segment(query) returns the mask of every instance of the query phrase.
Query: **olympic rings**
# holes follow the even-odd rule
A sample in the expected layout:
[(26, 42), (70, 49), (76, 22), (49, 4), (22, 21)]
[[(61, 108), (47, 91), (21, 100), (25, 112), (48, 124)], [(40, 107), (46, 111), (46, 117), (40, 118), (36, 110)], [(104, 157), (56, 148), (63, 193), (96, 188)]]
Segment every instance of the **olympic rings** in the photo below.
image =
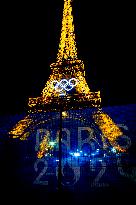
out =
[(76, 78), (72, 78), (68, 80), (67, 79), (63, 79), (59, 82), (56, 80), (52, 81), (52, 84), (57, 92), (62, 92), (63, 90), (68, 91), (72, 90), (76, 85), (77, 85), (78, 81)]

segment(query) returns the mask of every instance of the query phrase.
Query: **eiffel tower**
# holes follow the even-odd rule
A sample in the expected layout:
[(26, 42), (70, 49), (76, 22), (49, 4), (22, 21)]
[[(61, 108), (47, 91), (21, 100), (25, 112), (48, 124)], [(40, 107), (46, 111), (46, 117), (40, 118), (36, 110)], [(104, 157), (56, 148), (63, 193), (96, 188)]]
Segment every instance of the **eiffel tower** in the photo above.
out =
[[(47, 82), (42, 92), (40, 97), (30, 98), (28, 104), (30, 109), (28, 115), (23, 119), (18, 122), (9, 133), (13, 138), (19, 138), (22, 140), (26, 140), (34, 129), (39, 123), (36, 113), (44, 113), (48, 112), (57, 111), (62, 107), (63, 111), (63, 117), (67, 119), (68, 115), (65, 111), (72, 110), (81, 110), (81, 108), (93, 108), (95, 109), (92, 115), (95, 124), (97, 125), (101, 132), (101, 141), (102, 139), (104, 150), (107, 145), (106, 140), (108, 139), (109, 143), (118, 151), (126, 151), (116, 142), (119, 137), (123, 135), (123, 133), (121, 130), (111, 118), (108, 114), (104, 113), (101, 107), (101, 102), (100, 91), (92, 92), (86, 82), (85, 75), (84, 65), (83, 61), (78, 59), (77, 55), (77, 51), (75, 39), (73, 19), (72, 12), (72, 8), (71, 4), (72, 0), (64, 0), (64, 4), (62, 24), (61, 34), (58, 52), (56, 62), (50, 65), (51, 73)], [(48, 132), (43, 139), (40, 145), (39, 158), (43, 157), (46, 151), (54, 147), (50, 144), (50, 135)], [(46, 119), (45, 121), (43, 114), (43, 118), (40, 118), (42, 124), (44, 124), (50, 120)], [(83, 113), (83, 117), (81, 117), (81, 113), (77, 115), (77, 118), (85, 118), (86, 114)]]
[(72, 13), (71, 0), (64, 0), (64, 4), (62, 24), (61, 34), (58, 52), (56, 62), (50, 65), (51, 70), (51, 74), (42, 92), (41, 97), (34, 98), (30, 98), (28, 103), (30, 108), (30, 112), (45, 111), (52, 108), (57, 109), (61, 99), (61, 105), (64, 110), (69, 109), (83, 107), (99, 107), (101, 102), (100, 91), (96, 92), (92, 92), (86, 82), (85, 75), (84, 65), (83, 61), (78, 59), (77, 55), (77, 51), (75, 37), (73, 19)]

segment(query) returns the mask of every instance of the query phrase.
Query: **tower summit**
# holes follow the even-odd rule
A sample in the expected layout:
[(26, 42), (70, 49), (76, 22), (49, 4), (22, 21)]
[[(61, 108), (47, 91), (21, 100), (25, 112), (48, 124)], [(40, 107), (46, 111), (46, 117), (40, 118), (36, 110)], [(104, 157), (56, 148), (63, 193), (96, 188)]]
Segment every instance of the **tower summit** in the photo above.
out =
[(73, 20), (72, 9), (71, 4), (71, 0), (64, 0), (64, 5), (63, 14), (62, 25), (60, 41), (58, 53), (57, 57), (57, 61), (61, 61), (65, 59), (77, 59), (77, 51), (75, 39), (74, 27)]
[(64, 0), (64, 7), (63, 12), (62, 25), (60, 41), (57, 56), (56, 62), (50, 65), (51, 73), (47, 82), (42, 92), (41, 97), (34, 98), (30, 98), (28, 104), (30, 108), (30, 112), (45, 111), (53, 109), (57, 110), (60, 103), (61, 98), (61, 106), (62, 104), (64, 109), (70, 109), (88, 106), (93, 107), (99, 107), (101, 100), (100, 95), (100, 91), (96, 92), (91, 92), (89, 87), (86, 82), (85, 75), (84, 65), (83, 61), (78, 59), (77, 55), (77, 51), (75, 37), (73, 19), (71, 2), (73, 0)]

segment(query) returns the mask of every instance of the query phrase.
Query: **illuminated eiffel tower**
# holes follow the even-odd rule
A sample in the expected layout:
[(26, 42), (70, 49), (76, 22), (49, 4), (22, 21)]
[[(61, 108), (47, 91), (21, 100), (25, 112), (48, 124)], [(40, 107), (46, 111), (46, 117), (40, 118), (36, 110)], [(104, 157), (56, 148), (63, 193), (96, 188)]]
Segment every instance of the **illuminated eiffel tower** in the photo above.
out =
[(72, 13), (71, 0), (64, 0), (64, 4), (62, 24), (61, 34), (59, 47), (57, 57), (56, 63), (52, 63), (50, 66), (51, 70), (51, 74), (48, 80), (44, 89), (43, 89), (41, 97), (33, 98), (29, 98), (29, 106), (31, 111), (34, 112), (41, 111), (53, 108), (56, 109), (58, 106), (61, 98), (61, 104), (64, 110), (69, 109), (87, 106), (95, 107), (99, 107), (101, 100), (100, 95), (100, 91), (96, 92), (91, 92), (89, 87), (85, 79), (85, 74), (84, 65), (83, 61), (78, 59), (77, 55), (77, 51), (75, 39), (73, 19)]
[[(89, 87), (85, 79), (85, 73), (83, 61), (78, 59), (77, 55), (77, 51), (75, 39), (73, 19), (72, 13), (71, 0), (64, 0), (64, 4), (61, 35), (59, 47), (57, 57), (56, 63), (52, 63), (50, 66), (51, 70), (51, 74), (44, 88), (40, 97), (34, 98), (30, 98), (28, 103), (30, 110), (28, 115), (24, 119), (19, 121), (13, 128), (9, 133), (14, 138), (19, 138), (23, 140), (27, 139), (33, 131), (35, 127), (39, 124), (36, 113), (45, 113), (47, 112), (58, 111), (61, 106), (64, 112), (62, 113), (64, 118), (68, 118), (68, 114), (64, 111), (73, 110), (78, 110), (82, 108), (94, 108), (95, 110), (93, 113), (92, 118), (102, 133), (101, 138), (105, 147), (108, 145), (104, 142), (108, 139), (109, 143), (118, 151), (126, 151), (115, 142), (119, 137), (123, 135), (121, 130), (113, 121), (110, 116), (103, 112), (100, 106), (101, 100), (100, 91), (96, 92), (91, 92)], [(50, 143), (50, 134), (48, 133), (44, 136), (40, 145), (39, 158), (43, 157), (48, 150), (54, 147)], [(50, 120), (45, 119), (41, 118), (42, 123), (44, 124)], [(76, 116), (79, 118), (85, 118), (85, 113), (82, 117), (81, 114)]]

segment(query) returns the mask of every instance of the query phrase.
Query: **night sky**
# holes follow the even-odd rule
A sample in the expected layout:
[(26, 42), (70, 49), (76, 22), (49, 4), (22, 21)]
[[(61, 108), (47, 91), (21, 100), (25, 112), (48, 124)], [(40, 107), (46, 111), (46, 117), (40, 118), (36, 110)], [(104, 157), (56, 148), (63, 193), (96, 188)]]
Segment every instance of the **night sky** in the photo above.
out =
[[(27, 103), (29, 97), (35, 97), (40, 96), (42, 90), (50, 74), (50, 64), (55, 62), (56, 58), (60, 35), (63, 4), (63, 0), (49, 0), (43, 5), (40, 3), (25, 4), (21, 3), (17, 4), (9, 4), (3, 5), (3, 10), (1, 30), (2, 34), (1, 43), (1, 55), (0, 84), (1, 88), (0, 111), (1, 114), (12, 114), (24, 112), (28, 110)], [(100, 3), (83, 0), (73, 0), (73, 9), (75, 29), (78, 52), (78, 57), (84, 61), (86, 73), (86, 79), (90, 88), (95, 91), (101, 90), (102, 104), (104, 106), (127, 104), (131, 104), (136, 103), (135, 96), (135, 76), (134, 72), (135, 68), (135, 37), (134, 6), (124, 2), (122, 4), (110, 2), (106, 3), (102, 2)]]

